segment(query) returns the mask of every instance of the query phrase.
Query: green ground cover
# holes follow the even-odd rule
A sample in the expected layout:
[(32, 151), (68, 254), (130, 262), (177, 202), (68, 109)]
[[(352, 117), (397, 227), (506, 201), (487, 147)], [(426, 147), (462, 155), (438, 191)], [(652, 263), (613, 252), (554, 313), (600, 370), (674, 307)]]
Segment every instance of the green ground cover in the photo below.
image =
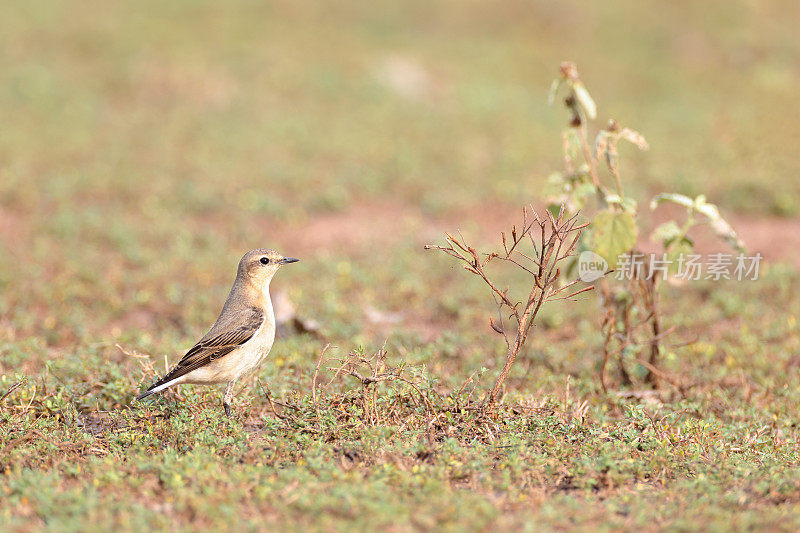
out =
[[(796, 4), (735, 2), (713, 11), (702, 5), (507, 2), (501, 7), (475, 2), (371, 2), (324, 5), (311, 2), (32, 2), (11, 2), (0, 19), (0, 421), (0, 530), (89, 530), (163, 528), (431, 529), (789, 529), (800, 527), (798, 277), (788, 245), (798, 212), (796, 90), (799, 78)], [(654, 394), (631, 388), (602, 392), (599, 381), (602, 347), (596, 298), (557, 303), (544, 310), (532, 338), (509, 376), (504, 403), (486, 412), (460, 408), (491, 386), (505, 347), (487, 324), (494, 305), (479, 282), (421, 246), (458, 227), (482, 245), (512, 224), (522, 203), (539, 203), (547, 174), (560, 166), (562, 112), (547, 107), (546, 91), (562, 59), (576, 60), (602, 112), (645, 133), (652, 150), (623, 154), (632, 195), (644, 199), (663, 189), (694, 195), (704, 193), (731, 218), (751, 246), (769, 248), (759, 281), (700, 282), (664, 289), (665, 321), (678, 331), (664, 356), (661, 368), (669, 377)], [(225, 299), (239, 256), (260, 245), (303, 259), (278, 275), (272, 287), (285, 292), (300, 316), (320, 323), (320, 333), (279, 338), (267, 364), (236, 398), (234, 420), (221, 417), (220, 391), (189, 387), (138, 406), (130, 399), (206, 331)], [(340, 376), (313, 396), (312, 381), (322, 348), (329, 342), (328, 355), (373, 354), (385, 347), (387, 369), (402, 365), (409, 382), (389, 380), (364, 389), (354, 376)], [(333, 378), (332, 361), (318, 370), (322, 384)]]

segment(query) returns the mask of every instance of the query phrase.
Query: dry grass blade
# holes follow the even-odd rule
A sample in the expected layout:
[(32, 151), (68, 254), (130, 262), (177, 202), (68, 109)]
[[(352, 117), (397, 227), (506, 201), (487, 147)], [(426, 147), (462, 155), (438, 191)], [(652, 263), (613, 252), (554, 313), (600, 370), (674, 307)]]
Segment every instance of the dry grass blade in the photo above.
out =
[(0, 402), (1, 402), (11, 395), (11, 394), (22, 386), (27, 380), (27, 378), (22, 378), (24, 379), (20, 380), (14, 384), (1, 396), (0, 397)]

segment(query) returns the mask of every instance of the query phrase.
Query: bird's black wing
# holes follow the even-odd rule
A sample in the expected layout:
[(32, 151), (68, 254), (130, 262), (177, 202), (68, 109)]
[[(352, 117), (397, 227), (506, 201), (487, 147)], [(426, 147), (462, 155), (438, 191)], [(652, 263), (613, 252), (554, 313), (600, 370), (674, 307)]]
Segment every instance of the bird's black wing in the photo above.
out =
[(180, 377), (206, 365), (215, 360), (228, 354), (251, 339), (264, 322), (265, 317), (263, 311), (253, 306), (242, 320), (238, 322), (237, 326), (205, 337), (189, 350), (174, 368), (150, 387), (142, 396), (146, 395), (151, 390), (163, 384)]

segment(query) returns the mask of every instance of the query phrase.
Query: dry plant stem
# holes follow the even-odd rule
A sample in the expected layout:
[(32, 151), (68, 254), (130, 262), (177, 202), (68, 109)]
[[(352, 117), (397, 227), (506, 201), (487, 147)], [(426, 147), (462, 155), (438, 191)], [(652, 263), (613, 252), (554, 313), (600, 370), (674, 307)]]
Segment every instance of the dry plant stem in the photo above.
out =
[[(424, 405), (427, 412), (434, 412), (434, 407), (419, 386), (419, 383), (404, 376), (404, 372), (409, 368), (405, 364), (395, 368), (387, 368), (385, 346), (369, 357), (357, 352), (350, 352), (344, 358), (325, 357), (326, 347), (319, 358), (315, 372), (314, 381), (316, 383), (318, 372), (328, 362), (337, 362), (338, 366), (328, 369), (334, 374), (325, 386), (324, 391), (339, 377), (351, 376), (357, 379), (361, 385), (359, 400), (363, 414), (362, 422), (372, 426), (382, 425), (385, 423), (378, 408), (378, 396), (377, 385), (381, 383), (401, 382), (409, 386), (421, 400), (420, 402), (411, 394), (409, 399), (417, 405)], [(313, 392), (312, 399), (317, 415), (318, 424), (321, 429), (322, 421), (319, 408), (319, 400)], [(348, 416), (344, 411), (343, 415)]]
[(657, 373), (652, 371), (650, 367), (655, 367), (658, 363), (660, 352), (660, 343), (661, 331), (659, 319), (659, 295), (657, 285), (657, 278), (654, 277), (650, 280), (641, 282), (647, 285), (643, 291), (645, 297), (645, 301), (652, 314), (651, 318), (652, 336), (650, 349), (649, 366), (647, 367), (650, 371), (647, 377), (647, 381), (653, 385), (657, 384)]
[[(584, 158), (588, 166), (590, 177), (598, 195), (602, 195), (602, 187), (599, 180), (597, 169), (597, 161), (592, 155), (592, 150), (589, 145), (588, 138), (587, 121), (574, 94), (565, 100), (573, 115), (572, 127), (577, 127), (580, 143)], [(570, 160), (567, 165), (568, 170), (573, 168), (572, 162)], [(569, 161), (569, 156), (565, 158)]]
[(600, 378), (602, 387), (607, 391), (607, 364), (613, 358), (618, 358), (621, 384), (625, 386), (632, 385), (633, 381), (624, 364), (623, 353), (628, 348), (642, 348), (650, 350), (648, 356), (638, 355), (633, 359), (646, 369), (645, 382), (654, 387), (658, 386), (659, 381), (672, 382), (664, 377), (666, 373), (658, 369), (662, 343), (664, 339), (675, 331), (675, 326), (663, 329), (660, 319), (658, 286), (660, 279), (652, 274), (646, 264), (627, 282), (627, 293), (633, 301), (617, 301), (615, 294), (605, 280), (600, 281), (606, 313), (603, 324), (604, 342), (604, 360)]
[(580, 138), (583, 154), (588, 164), (590, 176), (595, 187), (599, 191), (601, 187), (596, 167), (595, 160), (592, 156), (587, 137), (587, 128), (584, 120), (581, 120), (580, 130)]
[(317, 395), (317, 381), (320, 367), (325, 361), (325, 357), (326, 351), (330, 348), (331, 344), (329, 342), (322, 350), (319, 359), (315, 368), (312, 380), (312, 400), (316, 410), (319, 415), (319, 405)]
[(611, 173), (615, 180), (616, 188), (617, 186), (617, 191), (620, 196), (623, 196), (624, 194), (620, 175), (616, 166), (612, 164), (609, 164), (608, 167)]
[(685, 399), (687, 390), (696, 385), (696, 383), (682, 383), (678, 377), (672, 376), (666, 372), (659, 369), (648, 362), (648, 361), (640, 359), (636, 359), (637, 362), (646, 368), (652, 373), (658, 375), (658, 377), (676, 388)]
[(606, 393), (608, 392), (606, 373), (611, 353), (610, 346), (613, 332), (616, 326), (615, 312), (612, 308), (607, 309), (602, 328), (605, 334), (604, 347), (603, 345), (604, 356), (602, 365), (600, 378), (602, 390)]
[[(537, 315), (544, 303), (551, 300), (570, 299), (592, 287), (571, 291), (577, 280), (559, 287), (557, 283), (561, 274), (558, 264), (573, 253), (582, 229), (586, 226), (577, 224), (577, 215), (566, 219), (563, 205), (555, 218), (548, 211), (545, 219), (532, 210), (523, 209), (522, 229), (518, 233), (515, 225), (512, 229), (510, 245), (505, 233), (501, 234), (503, 253), (480, 254), (460, 236), (446, 234), (449, 247), (428, 245), (424, 248), (440, 250), (465, 263), (464, 269), (480, 277), (490, 289), (498, 305), (499, 325), (490, 318), (490, 324), (493, 329), (504, 336), (507, 348), (506, 360), (487, 399), (486, 404), (495, 403), (500, 395), (503, 384), (520, 350), (525, 343)], [(495, 259), (510, 263), (532, 276), (532, 285), (525, 301), (513, 301), (508, 288), (501, 290), (486, 271), (486, 266)], [(502, 319), (505, 313), (516, 322), (513, 341), (509, 336)], [(519, 243), (530, 240), (533, 253), (527, 254), (518, 250)], [(566, 296), (559, 296), (566, 291)]]
[[(624, 363), (623, 354), (624, 348), (633, 344), (633, 332), (634, 326), (632, 326), (632, 306), (628, 305), (624, 305), (622, 312), (623, 314), (623, 327), (622, 334), (624, 337), (619, 352), (619, 367), (623, 385), (628, 386), (632, 385), (633, 382), (628, 373)], [(629, 294), (633, 294), (633, 279), (631, 279), (629, 283)]]

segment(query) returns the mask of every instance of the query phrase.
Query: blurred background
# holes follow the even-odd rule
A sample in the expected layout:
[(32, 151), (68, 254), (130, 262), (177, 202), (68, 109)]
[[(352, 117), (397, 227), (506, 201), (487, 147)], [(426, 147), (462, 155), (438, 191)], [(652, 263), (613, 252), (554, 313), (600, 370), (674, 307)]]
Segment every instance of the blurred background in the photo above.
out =
[[(285, 291), (302, 316), (319, 321), (329, 339), (378, 344), (395, 332), (398, 352), (434, 339), (437, 354), (464, 349), (452, 340), (453, 330), (468, 337), (476, 323), (483, 329), (492, 305), (482, 287), (421, 245), (440, 239), (441, 231), (460, 228), (481, 242), (510, 226), (520, 205), (539, 202), (546, 175), (562, 166), (560, 132), (567, 118), (561, 106), (547, 107), (547, 91), (562, 59), (575, 61), (599, 108), (598, 126), (610, 118), (644, 133), (652, 148), (648, 153), (624, 147), (622, 173), (644, 207), (651, 193), (667, 190), (690, 195), (704, 193), (729, 216), (746, 241), (755, 239), (774, 261), (792, 261), (800, 223), (797, 89), (800, 78), (799, 4), (795, 2), (627, 2), (604, 3), (513, 1), (310, 2), (306, 1), (33, 1), (5, 3), (0, 25), (0, 325), (5, 370), (38, 371), (47, 357), (91, 354), (118, 365), (117, 341), (137, 351), (175, 356), (213, 321), (229, 288), (239, 257), (248, 249), (267, 246), (304, 260), (277, 276), (272, 288)], [(319, 343), (288, 339), (282, 351), (317, 353)], [(549, 318), (556, 327), (564, 320), (557, 313)]]

